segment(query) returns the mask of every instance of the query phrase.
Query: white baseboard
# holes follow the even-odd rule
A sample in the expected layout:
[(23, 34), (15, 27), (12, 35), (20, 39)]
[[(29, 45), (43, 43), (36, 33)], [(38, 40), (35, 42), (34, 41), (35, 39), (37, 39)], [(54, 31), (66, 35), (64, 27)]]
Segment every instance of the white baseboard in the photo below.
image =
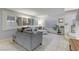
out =
[(8, 38), (0, 39), (0, 41), (3, 40), (12, 40), (12, 36), (11, 38)]

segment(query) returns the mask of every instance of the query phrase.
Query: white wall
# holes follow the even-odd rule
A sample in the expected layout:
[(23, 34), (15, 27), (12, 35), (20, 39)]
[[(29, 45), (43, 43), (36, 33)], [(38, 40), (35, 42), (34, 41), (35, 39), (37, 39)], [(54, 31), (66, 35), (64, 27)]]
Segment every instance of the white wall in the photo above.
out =
[(55, 26), (56, 23), (57, 25), (57, 21), (58, 17), (56, 16), (54, 16), (50, 17), (52, 16), (48, 16), (45, 21), (45, 27), (50, 28), (54, 26)]
[(65, 16), (64, 14), (65, 18), (65, 34), (71, 33), (71, 25), (73, 24), (73, 20), (77, 21), (76, 20), (77, 10), (72, 10), (74, 11), (65, 12)]
[(79, 39), (79, 10), (78, 8), (76, 20), (77, 21), (76, 24), (76, 35)]
[(57, 25), (58, 22), (58, 18), (62, 17), (64, 13), (64, 10), (63, 11), (62, 10), (63, 14), (62, 13), (60, 14), (55, 15), (51, 16), (48, 16), (45, 21), (45, 27), (50, 28), (55, 27), (53, 26)]

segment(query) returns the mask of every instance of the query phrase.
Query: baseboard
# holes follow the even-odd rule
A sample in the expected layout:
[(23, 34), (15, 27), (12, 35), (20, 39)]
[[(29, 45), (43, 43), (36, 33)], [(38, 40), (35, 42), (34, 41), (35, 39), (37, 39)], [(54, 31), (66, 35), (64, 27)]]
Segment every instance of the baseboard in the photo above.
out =
[(0, 39), (0, 41), (7, 40), (11, 40), (12, 42), (12, 38), (13, 37), (9, 38)]

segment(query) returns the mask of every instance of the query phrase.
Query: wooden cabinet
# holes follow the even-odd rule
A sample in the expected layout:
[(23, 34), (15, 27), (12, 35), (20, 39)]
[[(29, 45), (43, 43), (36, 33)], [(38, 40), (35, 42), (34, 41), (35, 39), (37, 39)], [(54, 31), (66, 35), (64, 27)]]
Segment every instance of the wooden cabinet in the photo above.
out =
[(69, 42), (70, 51), (79, 51), (79, 40), (74, 39), (70, 39)]

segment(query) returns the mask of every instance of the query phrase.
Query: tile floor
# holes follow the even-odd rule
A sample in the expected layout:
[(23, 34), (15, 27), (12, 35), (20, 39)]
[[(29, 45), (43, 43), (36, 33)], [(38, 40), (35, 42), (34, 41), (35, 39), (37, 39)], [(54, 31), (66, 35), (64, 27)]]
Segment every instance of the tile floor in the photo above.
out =
[[(69, 44), (67, 40), (65, 39), (64, 38), (62, 35), (50, 34), (46, 35), (44, 35), (43, 38), (43, 42), (42, 46), (40, 46), (33, 51), (68, 51), (69, 50), (68, 46)], [(13, 40), (0, 40), (0, 51), (26, 51), (26, 49), (25, 49), (12, 41)]]
[(44, 35), (43, 38), (43, 46), (38, 47), (36, 50), (37, 51), (69, 51), (69, 44), (68, 40), (64, 39), (64, 36), (55, 34), (47, 34), (49, 35)]

